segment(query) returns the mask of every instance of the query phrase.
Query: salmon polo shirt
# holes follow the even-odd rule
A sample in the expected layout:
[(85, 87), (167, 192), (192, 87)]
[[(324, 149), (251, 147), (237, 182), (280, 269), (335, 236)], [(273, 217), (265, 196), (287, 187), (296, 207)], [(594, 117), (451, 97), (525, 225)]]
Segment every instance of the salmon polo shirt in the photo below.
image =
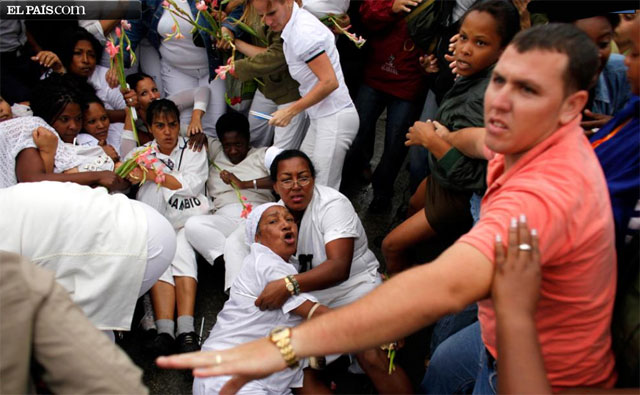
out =
[[(497, 154), (488, 164), (487, 184), (488, 188), (482, 200), (480, 220), (469, 233), (458, 240), (472, 245), (493, 262), (495, 237), (499, 233), (504, 241), (508, 240), (508, 224), (511, 218), (525, 213), (530, 227), (539, 230), (542, 280), (540, 297), (535, 318), (547, 375), (555, 390), (561, 387), (590, 386), (612, 387), (615, 382), (614, 358), (611, 348), (610, 326), (616, 285), (616, 259), (612, 210), (604, 174), (593, 150), (579, 125), (579, 117), (535, 146), (506, 171), (504, 156)], [(491, 299), (479, 301), (479, 317), (484, 345), (497, 360), (495, 313)]]

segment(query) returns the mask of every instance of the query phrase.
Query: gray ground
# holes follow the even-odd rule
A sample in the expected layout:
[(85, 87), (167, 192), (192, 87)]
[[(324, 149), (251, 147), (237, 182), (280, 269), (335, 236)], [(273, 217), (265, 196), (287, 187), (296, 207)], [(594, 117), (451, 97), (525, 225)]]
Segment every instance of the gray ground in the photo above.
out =
[[(396, 212), (404, 206), (409, 199), (408, 184), (408, 174), (404, 166), (396, 182), (392, 208), (384, 214), (371, 214), (366, 210), (373, 196), (371, 185), (363, 186), (350, 186), (342, 190), (351, 200), (362, 221), (367, 233), (370, 247), (382, 262), (382, 257), (380, 251), (380, 243), (382, 239), (397, 223)], [(168, 371), (159, 369), (154, 365), (152, 360), (143, 353), (141, 346), (143, 342), (141, 331), (134, 330), (118, 341), (135, 363), (144, 370), (144, 381), (152, 394), (191, 394), (192, 379), (189, 373), (177, 371)], [(223, 284), (223, 273), (220, 268), (210, 266), (202, 260), (199, 264), (199, 285), (195, 315), (196, 319), (196, 330), (199, 331), (204, 319), (203, 336), (205, 340), (215, 322), (217, 313), (221, 310), (226, 298), (222, 290)], [(377, 141), (376, 150), (373, 162), (374, 166), (381, 157), (385, 114), (378, 122), (376, 135)]]

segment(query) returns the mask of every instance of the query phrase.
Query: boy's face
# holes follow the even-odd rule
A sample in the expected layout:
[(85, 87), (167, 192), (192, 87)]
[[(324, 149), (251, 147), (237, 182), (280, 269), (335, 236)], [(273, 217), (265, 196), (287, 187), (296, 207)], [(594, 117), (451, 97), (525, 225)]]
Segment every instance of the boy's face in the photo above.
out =
[(497, 22), (491, 14), (485, 12), (471, 11), (464, 20), (459, 32), (460, 36), (456, 44), (454, 54), (456, 61), (458, 75), (466, 76), (470, 76), (487, 68), (494, 64), (498, 59), (502, 51), (501, 44), (501, 38), (497, 32), (496, 27)]
[(0, 99), (0, 122), (4, 121), (11, 118), (12, 114), (11, 107), (7, 101), (5, 101), (1, 96)]
[[(487, 130), (485, 143), (493, 151), (517, 158), (545, 139), (561, 126), (573, 120), (580, 112), (584, 104), (575, 101), (574, 97), (578, 92), (566, 95), (565, 90), (564, 74), (568, 64), (568, 55), (556, 52), (533, 50), (520, 54), (513, 46), (509, 46), (498, 61), (485, 94), (485, 125)], [(586, 96), (586, 91), (581, 91), (580, 97)]]

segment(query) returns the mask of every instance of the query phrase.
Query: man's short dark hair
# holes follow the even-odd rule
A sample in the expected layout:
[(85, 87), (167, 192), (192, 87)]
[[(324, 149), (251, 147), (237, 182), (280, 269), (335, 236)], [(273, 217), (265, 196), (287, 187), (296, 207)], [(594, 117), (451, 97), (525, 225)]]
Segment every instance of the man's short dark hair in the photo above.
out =
[(180, 112), (179, 110), (173, 101), (166, 99), (159, 99), (151, 102), (147, 110), (146, 115), (146, 120), (148, 125), (152, 125), (155, 116), (159, 114), (164, 114), (165, 116), (168, 114), (173, 114), (179, 123), (180, 117)]
[(225, 133), (232, 132), (237, 132), (242, 137), (246, 139), (247, 143), (250, 141), (249, 122), (245, 115), (235, 111), (231, 111), (221, 115), (216, 124), (216, 134), (221, 142)]
[(282, 161), (294, 158), (301, 158), (307, 162), (311, 175), (315, 180), (315, 169), (311, 160), (305, 153), (299, 150), (293, 149), (283, 151), (275, 157), (270, 167), (270, 174), (271, 180), (275, 183), (277, 180), (277, 174), (279, 163)]
[(567, 95), (576, 91), (589, 89), (596, 74), (599, 66), (598, 49), (588, 36), (579, 29), (572, 25), (564, 23), (552, 23), (545, 25), (541, 25), (522, 31), (516, 35), (511, 44), (520, 53), (536, 50), (555, 52), (567, 55), (568, 59), (568, 64), (563, 76), (565, 93)]

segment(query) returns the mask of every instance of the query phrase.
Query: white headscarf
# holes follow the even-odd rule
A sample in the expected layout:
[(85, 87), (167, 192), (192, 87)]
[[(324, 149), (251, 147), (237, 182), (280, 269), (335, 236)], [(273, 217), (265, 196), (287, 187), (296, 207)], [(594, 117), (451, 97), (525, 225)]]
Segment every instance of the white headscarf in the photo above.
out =
[(258, 206), (253, 209), (246, 220), (245, 227), (245, 241), (249, 246), (255, 242), (255, 236), (257, 232), (259, 223), (262, 216), (264, 212), (268, 209), (273, 206), (279, 206), (284, 207), (284, 205), (280, 203), (269, 202)]

